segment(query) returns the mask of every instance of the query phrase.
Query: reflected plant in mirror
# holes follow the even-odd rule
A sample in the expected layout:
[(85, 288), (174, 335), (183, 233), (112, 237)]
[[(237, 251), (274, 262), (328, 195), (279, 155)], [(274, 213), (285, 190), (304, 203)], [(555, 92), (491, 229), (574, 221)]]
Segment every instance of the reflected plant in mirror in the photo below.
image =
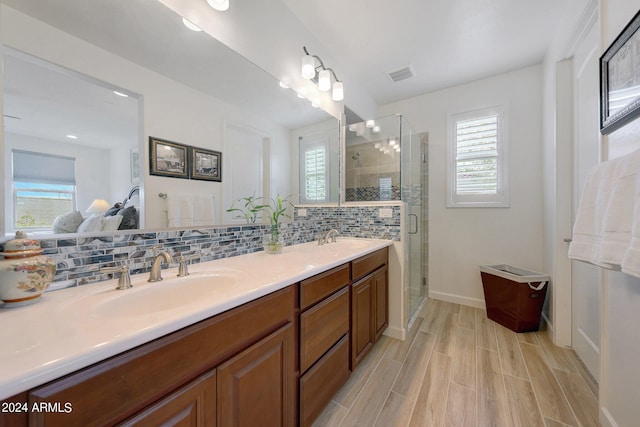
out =
[[(232, 205), (228, 210), (226, 211), (230, 213), (237, 212), (235, 218), (241, 219), (245, 220), (247, 224), (254, 224), (256, 221), (258, 215), (267, 205), (258, 204), (257, 201), (262, 199), (261, 197), (257, 198), (254, 195), (235, 200)], [(244, 206), (242, 207), (236, 207), (236, 204)]]

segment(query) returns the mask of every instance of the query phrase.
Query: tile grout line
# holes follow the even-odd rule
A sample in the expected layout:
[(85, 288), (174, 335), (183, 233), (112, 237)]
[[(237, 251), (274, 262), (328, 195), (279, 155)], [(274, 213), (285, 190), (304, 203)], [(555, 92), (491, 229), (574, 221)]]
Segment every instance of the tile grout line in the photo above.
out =
[(536, 406), (539, 414), (544, 423), (545, 416), (542, 411), (542, 408), (540, 403), (540, 399), (536, 390), (533, 386), (532, 376), (531, 375), (528, 364), (526, 363), (526, 359), (524, 358), (524, 354), (521, 347), (523, 344), (532, 345), (532, 344), (524, 343), (517, 340), (517, 348), (520, 355), (522, 359), (524, 365), (528, 380), (536, 402)]

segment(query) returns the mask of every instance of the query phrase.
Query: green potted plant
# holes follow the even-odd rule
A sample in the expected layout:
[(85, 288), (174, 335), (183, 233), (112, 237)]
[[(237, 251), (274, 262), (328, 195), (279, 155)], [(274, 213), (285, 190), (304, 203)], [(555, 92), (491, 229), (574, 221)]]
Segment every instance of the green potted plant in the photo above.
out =
[[(274, 198), (272, 198), (270, 204), (264, 204), (260, 202), (265, 198), (252, 196), (239, 199), (238, 198), (226, 212), (239, 212), (238, 218), (244, 218), (247, 223), (251, 224), (255, 223), (260, 212), (264, 212), (268, 217), (270, 225), (269, 233), (263, 239), (263, 245), (265, 252), (273, 254), (280, 253), (285, 245), (281, 235), (280, 228), (282, 217), (291, 218), (286, 212), (288, 207), (287, 204), (291, 204), (289, 197), (283, 198), (279, 194)], [(236, 202), (240, 202), (244, 203), (244, 207), (235, 207)]]
[(284, 246), (284, 242), (280, 232), (280, 224), (281, 217), (291, 218), (286, 212), (287, 208), (284, 203), (292, 204), (289, 199), (290, 196), (284, 199), (278, 194), (275, 199), (271, 199), (271, 204), (263, 206), (263, 210), (269, 215), (270, 227), (270, 232), (263, 240), (263, 245), (266, 252), (269, 253), (276, 254), (281, 252)]

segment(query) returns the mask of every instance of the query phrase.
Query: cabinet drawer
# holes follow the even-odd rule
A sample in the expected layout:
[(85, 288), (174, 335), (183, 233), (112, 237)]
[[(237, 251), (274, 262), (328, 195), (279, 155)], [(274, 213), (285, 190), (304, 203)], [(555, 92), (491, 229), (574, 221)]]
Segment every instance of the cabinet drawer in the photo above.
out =
[(70, 413), (44, 412), (30, 414), (30, 425), (64, 426), (75, 425), (84, 427), (110, 425), (130, 416), (185, 383), (215, 366), (293, 320), (295, 299), (294, 286), (281, 290), (116, 356), (38, 388), (29, 393), (30, 406), (35, 402), (72, 402), (74, 410)]
[(349, 329), (349, 287), (345, 288), (300, 315), (300, 372), (303, 373), (340, 339)]
[(347, 262), (347, 264), (340, 266), (300, 282), (300, 308), (303, 310), (321, 300), (349, 283), (350, 275), (350, 266)]
[(386, 247), (352, 261), (352, 279), (354, 281), (367, 274), (386, 264), (388, 259), (388, 248)]
[(347, 334), (305, 374), (300, 378), (300, 426), (310, 426), (332, 397), (345, 382), (348, 378), (350, 374), (349, 367), (349, 336)]

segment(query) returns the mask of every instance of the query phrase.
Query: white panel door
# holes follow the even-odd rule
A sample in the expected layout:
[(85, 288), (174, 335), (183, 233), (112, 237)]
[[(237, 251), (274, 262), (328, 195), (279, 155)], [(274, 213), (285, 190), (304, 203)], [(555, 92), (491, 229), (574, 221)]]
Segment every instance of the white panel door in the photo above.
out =
[[(225, 224), (243, 224), (246, 220), (237, 217), (237, 212), (226, 212), (235, 200), (250, 196), (260, 197), (269, 195), (264, 193), (265, 149), (265, 138), (254, 130), (240, 128), (228, 124), (225, 129), (225, 137), (223, 157), (223, 175), (224, 193), (223, 218)], [(237, 207), (243, 207), (242, 203), (236, 203)], [(234, 174), (226, 173), (226, 171), (234, 171)]]
[[(599, 88), (597, 24), (595, 24), (577, 48), (574, 58), (574, 82), (575, 88), (574, 109), (575, 113), (573, 201), (573, 217), (574, 221), (576, 211), (587, 174), (599, 161)], [(600, 268), (583, 262), (572, 261), (571, 275), (572, 289), (572, 347), (596, 380), (599, 380), (600, 353)]]

